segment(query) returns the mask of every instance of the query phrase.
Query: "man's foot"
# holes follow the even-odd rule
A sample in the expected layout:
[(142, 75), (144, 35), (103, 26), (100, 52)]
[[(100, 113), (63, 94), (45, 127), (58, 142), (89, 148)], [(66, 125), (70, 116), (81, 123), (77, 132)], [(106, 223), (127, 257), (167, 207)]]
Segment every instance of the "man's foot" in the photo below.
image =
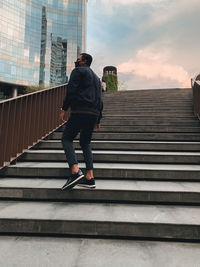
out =
[(95, 183), (95, 179), (93, 178), (89, 180), (87, 178), (83, 177), (77, 184), (77, 186), (89, 188), (95, 188), (96, 187)]
[(84, 177), (84, 176), (81, 170), (79, 169), (78, 173), (74, 174), (73, 174), (69, 177), (67, 181), (62, 188), (62, 190), (66, 189), (70, 189), (74, 187), (79, 181), (80, 179)]

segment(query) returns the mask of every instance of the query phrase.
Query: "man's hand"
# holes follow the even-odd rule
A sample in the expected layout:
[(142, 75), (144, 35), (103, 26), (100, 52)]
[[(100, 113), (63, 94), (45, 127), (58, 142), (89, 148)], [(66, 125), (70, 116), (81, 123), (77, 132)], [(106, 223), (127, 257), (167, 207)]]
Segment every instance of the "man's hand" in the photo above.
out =
[(100, 124), (96, 124), (95, 128), (94, 129), (95, 131), (99, 131), (100, 129)]
[(60, 120), (63, 122), (69, 121), (68, 120), (70, 116), (71, 109), (69, 108), (67, 111), (61, 110), (60, 116)]

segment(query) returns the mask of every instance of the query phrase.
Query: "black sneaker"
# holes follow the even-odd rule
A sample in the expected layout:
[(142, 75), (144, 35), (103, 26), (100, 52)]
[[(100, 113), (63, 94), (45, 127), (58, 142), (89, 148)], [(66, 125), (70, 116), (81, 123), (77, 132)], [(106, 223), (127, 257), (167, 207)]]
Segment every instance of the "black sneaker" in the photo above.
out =
[(87, 178), (83, 177), (82, 179), (78, 181), (77, 186), (89, 188), (95, 188), (96, 187), (95, 183), (95, 179), (93, 178), (89, 180)]
[(79, 181), (80, 179), (84, 177), (84, 176), (81, 170), (79, 169), (78, 173), (74, 174), (73, 174), (69, 177), (67, 181), (62, 188), (62, 190), (66, 189), (70, 189), (74, 187)]

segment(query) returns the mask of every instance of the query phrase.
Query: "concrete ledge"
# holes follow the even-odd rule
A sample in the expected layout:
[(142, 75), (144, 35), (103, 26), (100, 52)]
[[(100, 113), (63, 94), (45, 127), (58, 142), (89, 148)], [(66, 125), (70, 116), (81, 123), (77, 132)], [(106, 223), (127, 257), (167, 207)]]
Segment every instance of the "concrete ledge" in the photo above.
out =
[[(95, 132), (93, 135), (93, 140), (118, 140), (122, 140), (145, 141), (149, 140), (150, 141), (196, 141), (200, 141), (200, 134), (198, 133), (184, 133), (186, 134), (178, 133), (108, 133), (98, 132), (100, 133)], [(61, 140), (62, 134), (61, 132), (56, 132), (52, 134), (51, 134), (50, 138), (53, 140)]]
[[(120, 151), (120, 153), (115, 151), (93, 151), (94, 162), (105, 162), (103, 163), (111, 162), (118, 163), (116, 162), (123, 163), (156, 163), (189, 164), (200, 164), (200, 153), (191, 153), (183, 152), (185, 153), (171, 152), (172, 153), (166, 152), (149, 152), (145, 151), (141, 152), (133, 151)], [(41, 150), (37, 151), (31, 151), (33, 150), (27, 152), (21, 157), (20, 161), (36, 161), (45, 162), (43, 161), (50, 162), (66, 162), (66, 157), (63, 151), (58, 151), (54, 150), (46, 151)], [(76, 151), (77, 158), (80, 163), (84, 161), (83, 155), (81, 151)]]
[[(159, 180), (179, 180), (188, 181), (193, 180), (200, 181), (200, 165), (187, 165), (153, 164), (114, 164), (94, 163), (94, 171), (95, 177), (102, 178), (138, 179)], [(66, 177), (70, 175), (69, 168), (67, 168), (65, 163), (38, 163), (28, 162), (26, 163), (19, 163), (15, 166), (10, 166), (4, 169), (0, 174), (1, 177), (5, 176), (18, 177), (45, 177), (62, 178)], [(86, 171), (84, 165), (80, 163), (80, 168)]]
[[(92, 141), (91, 145), (93, 150), (108, 150), (106, 149), (113, 150), (140, 151), (140, 150), (145, 151), (200, 151), (200, 142), (161, 142), (157, 141), (153, 142), (149, 141), (150, 142), (140, 141), (123, 141), (125, 142), (119, 141)], [(62, 145), (60, 140), (43, 140), (32, 149), (63, 149)], [(78, 141), (75, 141), (74, 144), (75, 149), (80, 149), (80, 147)]]
[(198, 240), (200, 239), (200, 225), (198, 224), (199, 216), (199, 207), (175, 206), (120, 204), (92, 203), (50, 202), (30, 202), (8, 201), (1, 201), (0, 212), (0, 233), (20, 234), (55, 235), (85, 235), (99, 237), (97, 236), (140, 238), (160, 238)]
[(137, 238), (147, 238), (164, 239), (193, 240), (200, 241), (200, 225), (161, 224), (157, 223), (139, 223), (111, 222), (80, 221), (39, 220), (27, 219), (0, 219), (0, 233), (8, 234), (35, 234), (40, 236), (49, 234), (48, 236), (60, 235), (64, 236), (65, 235), (103, 237), (114, 237)]
[(85, 189), (77, 189), (78, 185), (75, 189), (68, 191), (62, 191), (61, 189), (35, 188), (12, 188), (8, 188), (0, 187), (0, 199), (21, 200), (29, 200), (62, 201), (73, 201), (80, 202), (84, 201), (112, 203), (141, 203), (150, 204), (152, 203), (182, 205), (191, 204), (200, 204), (200, 192), (181, 192), (159, 191), (161, 192), (155, 191), (134, 190), (100, 189), (91, 190)]
[[(187, 133), (199, 133), (200, 135), (200, 127), (188, 127), (168, 126), (164, 126), (158, 125), (160, 126), (102, 126), (101, 128), (101, 132), (112, 133), (147, 133), (145, 132), (152, 133), (182, 133), (180, 134)], [(64, 129), (60, 129), (56, 132), (62, 132), (63, 130)]]
[[(198, 266), (200, 261), (200, 243), (167, 242), (153, 241), (142, 240), (144, 241), (132, 240), (107, 239), (89, 238), (45, 237), (1, 236), (0, 239), (0, 251), (1, 255), (0, 262), (0, 266), (12, 267), (16, 266), (25, 267), (70, 267), (74, 266), (89, 267), (94, 267), (94, 261), (95, 263), (95, 267), (120, 267), (124, 266), (129, 267), (169, 267), (168, 262), (171, 267), (183, 266), (181, 267), (192, 266), (190, 267)], [(25, 253), (26, 257), (20, 257)]]

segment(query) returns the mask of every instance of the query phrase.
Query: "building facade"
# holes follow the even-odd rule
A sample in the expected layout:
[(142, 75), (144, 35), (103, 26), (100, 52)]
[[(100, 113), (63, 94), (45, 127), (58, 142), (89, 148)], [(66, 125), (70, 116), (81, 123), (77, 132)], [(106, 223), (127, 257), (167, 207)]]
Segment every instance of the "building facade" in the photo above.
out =
[(61, 84), (67, 82), (67, 78), (74, 67), (74, 62), (81, 51), (85, 51), (86, 8), (87, 0), (0, 0), (0, 82), (16, 85), (35, 85), (42, 84), (46, 85), (55, 84)]

